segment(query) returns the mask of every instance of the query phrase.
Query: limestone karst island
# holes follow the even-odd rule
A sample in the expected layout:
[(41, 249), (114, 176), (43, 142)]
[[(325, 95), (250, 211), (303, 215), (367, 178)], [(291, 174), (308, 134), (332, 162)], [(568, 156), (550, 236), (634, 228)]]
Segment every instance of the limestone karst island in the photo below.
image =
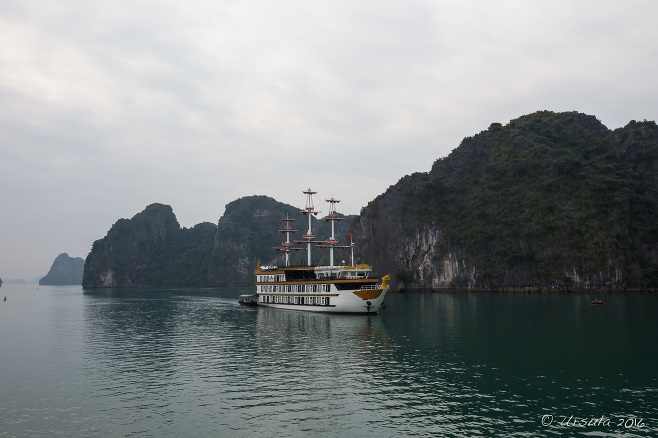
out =
[[(504, 125), (493, 123), (486, 130), (466, 139), (447, 156), (427, 165), (431, 170), (408, 175), (363, 207), (359, 215), (345, 218), (336, 234), (344, 238), (351, 230), (357, 258), (368, 259), (379, 273), (391, 273), (391, 290), (434, 290), (455, 289), (514, 290), (518, 291), (655, 290), (658, 285), (658, 128), (654, 121), (631, 121), (625, 126), (611, 131), (594, 116), (573, 112), (557, 113), (542, 111), (517, 118)], [(102, 287), (211, 286), (253, 284), (253, 269), (258, 262), (277, 264), (271, 248), (280, 244), (280, 235), (275, 231), (284, 217), (299, 215), (299, 209), (264, 196), (248, 196), (229, 203), (218, 223), (202, 223), (188, 229), (180, 226), (170, 206), (154, 203), (130, 219), (119, 219), (102, 239), (96, 241), (84, 264), (83, 287)], [(328, 237), (319, 225), (319, 238)]]

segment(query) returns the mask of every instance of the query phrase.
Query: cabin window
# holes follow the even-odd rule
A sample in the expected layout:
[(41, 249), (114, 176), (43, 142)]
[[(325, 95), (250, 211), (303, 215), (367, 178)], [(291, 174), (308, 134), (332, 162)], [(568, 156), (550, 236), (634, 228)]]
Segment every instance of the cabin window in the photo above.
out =
[(330, 305), (330, 297), (326, 297), (325, 300), (325, 305), (328, 305), (326, 306)]
[(312, 300), (312, 304), (315, 305), (317, 304), (317, 300), (316, 302), (317, 297), (313, 297)]

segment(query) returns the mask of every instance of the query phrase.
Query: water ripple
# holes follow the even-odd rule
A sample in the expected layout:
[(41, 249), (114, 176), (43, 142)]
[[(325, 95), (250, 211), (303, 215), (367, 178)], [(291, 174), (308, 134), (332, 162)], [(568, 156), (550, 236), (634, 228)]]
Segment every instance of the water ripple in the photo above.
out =
[[(3, 354), (3, 370), (14, 377), (3, 383), (0, 436), (273, 436), (351, 436), (374, 437), (413, 436), (650, 436), (658, 434), (658, 384), (652, 365), (658, 358), (651, 335), (658, 328), (646, 300), (622, 299), (613, 311), (573, 305), (575, 297), (468, 295), (392, 295), (387, 310), (378, 316), (319, 315), (271, 309), (239, 307), (234, 299), (242, 290), (218, 290), (123, 291), (117, 290), (55, 296), (42, 311), (31, 347), (13, 345), (11, 360)], [(576, 427), (558, 424), (563, 417), (594, 418), (604, 415), (615, 420), (610, 427)], [(644, 428), (618, 427), (618, 419), (644, 418)], [(543, 427), (542, 417), (553, 415), (554, 423)]]

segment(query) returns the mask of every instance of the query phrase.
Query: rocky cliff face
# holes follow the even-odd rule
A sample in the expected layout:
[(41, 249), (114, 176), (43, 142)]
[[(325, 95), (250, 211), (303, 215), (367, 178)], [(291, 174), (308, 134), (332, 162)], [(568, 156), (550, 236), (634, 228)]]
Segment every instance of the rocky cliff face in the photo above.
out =
[(82, 285), (82, 280), (85, 260), (79, 257), (73, 258), (69, 257), (67, 253), (62, 253), (56, 257), (47, 275), (39, 280), (39, 285)]
[[(283, 225), (281, 219), (287, 216), (298, 219), (299, 229), (305, 231), (307, 226), (301, 219), (299, 209), (276, 201), (266, 196), (249, 196), (229, 203), (224, 214), (216, 226), (208, 223), (200, 224), (190, 229), (181, 229), (170, 205), (152, 204), (131, 219), (121, 219), (115, 223), (105, 237), (95, 242), (85, 264), (83, 282), (83, 287), (159, 287), (244, 285), (253, 284), (253, 270), (259, 260), (264, 264), (282, 264), (283, 260), (273, 248), (281, 246), (282, 235), (279, 231)], [(326, 239), (330, 234), (330, 228), (313, 217), (314, 226), (319, 238)], [(348, 233), (352, 218), (348, 218), (337, 228), (337, 236), (343, 237)], [(291, 263), (303, 263), (300, 254)]]
[(407, 176), (369, 204), (355, 221), (354, 234), (364, 260), (372, 260), (378, 271), (392, 273), (392, 287), (417, 289), (466, 288), (502, 289), (654, 288), (658, 285), (658, 130), (654, 122), (631, 122), (623, 128), (611, 132), (594, 117), (576, 113), (540, 112), (511, 121), (508, 125), (492, 124), (488, 130), (467, 139), (446, 158), (436, 161), (430, 172)]
[(170, 206), (159, 204), (152, 204), (131, 219), (120, 219), (114, 224), (105, 237), (94, 243), (85, 263), (83, 281), (83, 287), (147, 287), (170, 286), (205, 286), (207, 282), (208, 261), (216, 229), (215, 225), (208, 223), (199, 224), (190, 229), (181, 228)]

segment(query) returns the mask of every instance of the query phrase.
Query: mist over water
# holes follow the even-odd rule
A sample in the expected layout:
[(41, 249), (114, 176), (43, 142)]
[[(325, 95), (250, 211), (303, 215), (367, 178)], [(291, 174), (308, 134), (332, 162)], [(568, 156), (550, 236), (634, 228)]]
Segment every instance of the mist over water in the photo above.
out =
[[(390, 294), (386, 308), (378, 315), (330, 315), (238, 306), (237, 297), (251, 288), (145, 290), (129, 289), (83, 290), (79, 287), (3, 286), (0, 294), (9, 299), (0, 303), (0, 371), (0, 436), (375, 436), (618, 436), (654, 436), (658, 431), (658, 352), (657, 295), (606, 295), (604, 307), (590, 307), (591, 297), (582, 295), (490, 294)], [(579, 423), (603, 417), (609, 420), (585, 426)]]

